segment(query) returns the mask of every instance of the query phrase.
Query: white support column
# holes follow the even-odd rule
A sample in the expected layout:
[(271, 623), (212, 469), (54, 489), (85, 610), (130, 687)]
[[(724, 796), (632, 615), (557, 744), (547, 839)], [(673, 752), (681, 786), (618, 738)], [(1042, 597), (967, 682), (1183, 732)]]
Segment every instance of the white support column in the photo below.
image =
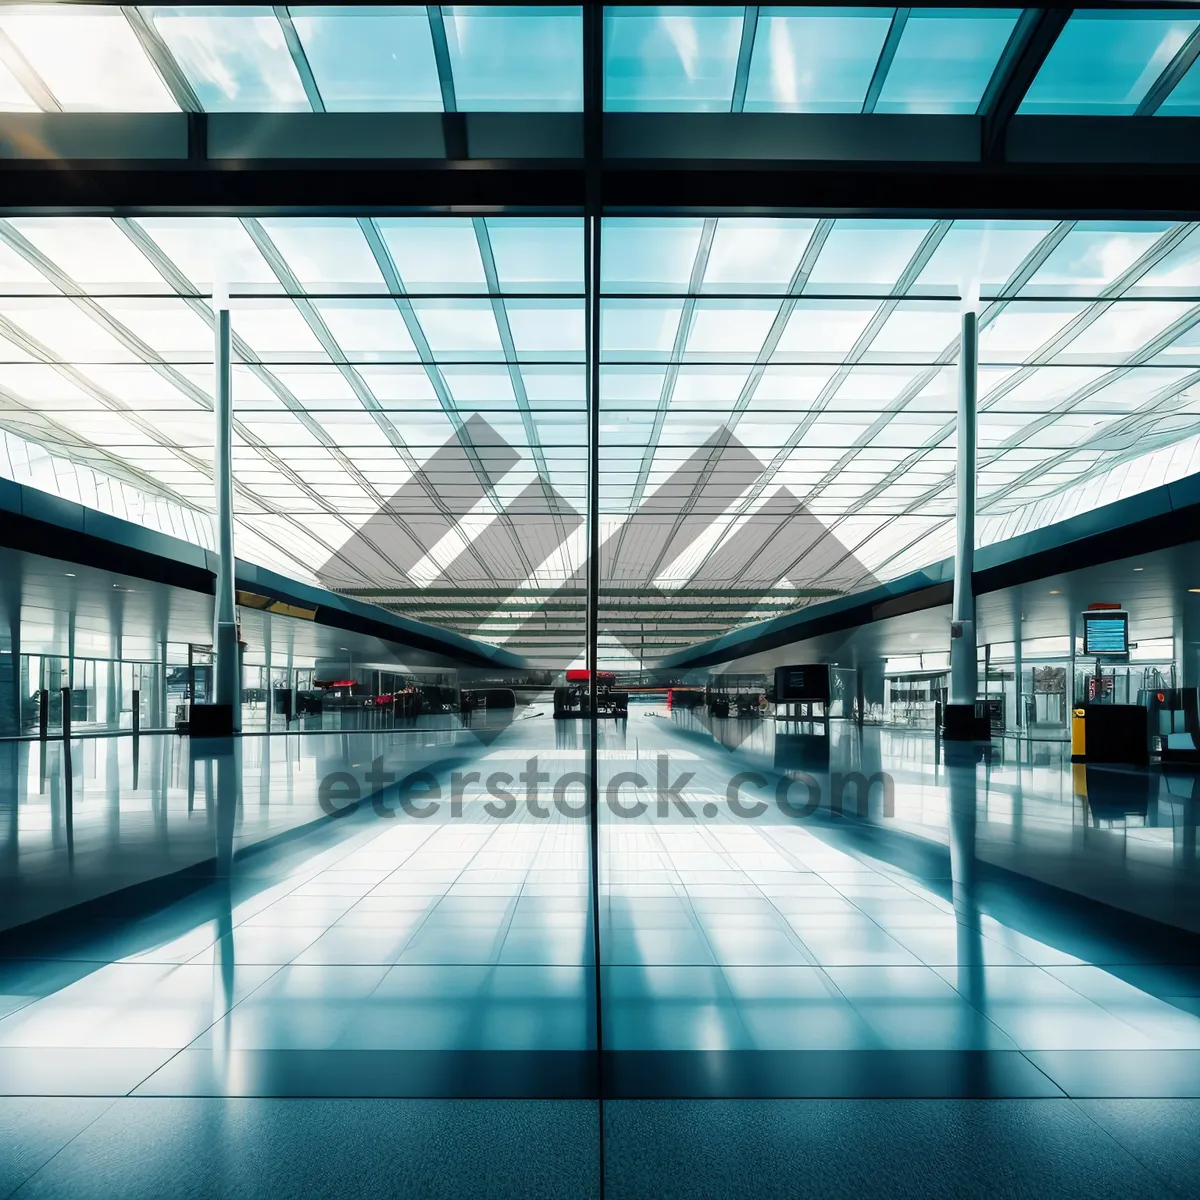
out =
[(240, 670), (234, 580), (232, 448), (231, 344), (230, 314), (227, 297), (214, 297), (215, 321), (215, 385), (214, 402), (215, 429), (214, 478), (216, 501), (215, 526), (218, 561), (214, 615), (214, 703), (231, 705), (234, 731), (239, 733), (241, 726), (240, 699)]
[(159, 728), (167, 728), (169, 721), (173, 721), (174, 714), (169, 714), (169, 708), (167, 690), (168, 654), (168, 643), (165, 634), (160, 641), (160, 660), (156, 667), (158, 700), (157, 709)]
[(957, 439), (956, 500), (957, 532), (953, 585), (950, 691), (950, 704), (973, 704), (977, 696), (978, 684), (977, 645), (975, 623), (975, 602), (972, 577), (975, 535), (976, 477), (976, 424), (978, 368), (978, 317), (974, 310), (963, 311), (956, 429)]
[(21, 598), (19, 585), (8, 589), (6, 609), (7, 637), (0, 646), (0, 687), (4, 692), (0, 699), (0, 735), (18, 737), (22, 732), (22, 708), (23, 690), (21, 682)]
[(263, 619), (264, 654), (265, 664), (263, 672), (265, 693), (265, 726), (268, 734), (271, 730), (274, 701), (274, 693), (272, 681), (272, 653), (271, 620), (269, 615), (264, 614)]
[(1014, 634), (1014, 671), (1016, 712), (1013, 719), (1010, 723), (1013, 729), (1025, 730), (1025, 715), (1022, 694), (1023, 657), (1022, 648), (1023, 626), (1019, 600), (1014, 606), (1013, 622)]
[(1179, 666), (1178, 687), (1196, 687), (1200, 681), (1200, 600), (1193, 602), (1189, 592), (1177, 595), (1178, 615), (1175, 622), (1175, 656)]

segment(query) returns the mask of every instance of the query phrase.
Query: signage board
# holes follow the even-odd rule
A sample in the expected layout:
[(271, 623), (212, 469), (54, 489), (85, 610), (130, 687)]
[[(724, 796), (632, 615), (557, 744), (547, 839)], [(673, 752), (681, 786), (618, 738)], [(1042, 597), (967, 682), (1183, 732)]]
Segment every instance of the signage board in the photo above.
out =
[(1127, 612), (1116, 610), (1090, 610), (1082, 614), (1083, 630), (1083, 655), (1090, 657), (1122, 659), (1127, 657), (1130, 649)]

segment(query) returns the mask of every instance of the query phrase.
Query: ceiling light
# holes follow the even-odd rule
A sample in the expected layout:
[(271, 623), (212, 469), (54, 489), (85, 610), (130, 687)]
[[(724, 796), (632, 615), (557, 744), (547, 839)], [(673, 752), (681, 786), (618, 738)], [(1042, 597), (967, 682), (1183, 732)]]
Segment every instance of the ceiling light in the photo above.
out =
[(74, 578), (76, 573), (72, 573), (68, 572), (69, 573), (64, 573), (66, 578), (67, 577)]
[(1144, 567), (1135, 567), (1132, 569), (1136, 572), (1139, 572), (1144, 571)]
[(1051, 595), (1059, 595), (1062, 593), (1056, 589), (1051, 589), (1049, 593)]
[(1189, 593), (1200, 593), (1200, 588), (1188, 588)]

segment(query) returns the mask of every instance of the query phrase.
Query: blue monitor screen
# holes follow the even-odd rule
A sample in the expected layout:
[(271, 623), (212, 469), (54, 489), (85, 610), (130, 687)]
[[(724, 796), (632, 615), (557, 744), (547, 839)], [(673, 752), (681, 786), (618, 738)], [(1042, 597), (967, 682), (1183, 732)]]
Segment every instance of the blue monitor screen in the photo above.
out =
[(1084, 655), (1123, 655), (1128, 653), (1128, 618), (1126, 613), (1107, 613), (1102, 615), (1086, 615), (1084, 621)]

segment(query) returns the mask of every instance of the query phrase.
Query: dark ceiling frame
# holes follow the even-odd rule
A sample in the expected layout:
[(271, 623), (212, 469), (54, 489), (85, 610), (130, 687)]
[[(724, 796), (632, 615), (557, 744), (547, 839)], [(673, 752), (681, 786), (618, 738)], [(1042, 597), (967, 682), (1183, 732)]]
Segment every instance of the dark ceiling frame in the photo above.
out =
[[(603, 213), (821, 213), (829, 215), (1096, 216), (1124, 215), (1181, 219), (1200, 213), (1200, 117), (1151, 117), (1200, 52), (1200, 37), (1191, 39), (1157, 80), (1136, 116), (1077, 118), (1017, 115), (1021, 102), (1074, 10), (1067, 7), (1024, 9), (975, 116), (932, 117), (912, 114), (673, 114), (596, 112), (593, 97), (582, 114), (522, 114), (498, 144), (487, 125), (499, 115), (456, 112), (441, 7), (428, 8), (447, 112), (437, 115), (435, 149), (430, 153), (424, 114), (158, 114), (174, 156), (143, 158), (141, 127), (134, 117), (108, 116), (109, 157), (79, 158), (94, 142), (78, 132), (83, 117), (104, 126), (105, 114), (0, 114), (0, 213), (91, 212), (133, 216), (155, 213), (372, 213), (437, 212), (581, 213), (599, 203)], [(883, 57), (896, 49), (906, 10), (897, 10)], [(865, 108), (872, 108), (887, 72), (880, 61)], [(69, 130), (71, 152), (55, 151), (55, 130)], [(538, 144), (545, 129), (560, 142), (557, 152)], [(368, 131), (358, 151), (346, 151), (361, 126)], [(1132, 10), (1143, 6), (1126, 0), (1097, 7)], [(1155, 7), (1200, 11), (1196, 4), (1156, 3)], [(296, 154), (286, 158), (278, 148), (281, 131)], [(121, 157), (123, 121), (131, 151)], [(748, 72), (748, 53), (743, 45), (738, 67)]]

